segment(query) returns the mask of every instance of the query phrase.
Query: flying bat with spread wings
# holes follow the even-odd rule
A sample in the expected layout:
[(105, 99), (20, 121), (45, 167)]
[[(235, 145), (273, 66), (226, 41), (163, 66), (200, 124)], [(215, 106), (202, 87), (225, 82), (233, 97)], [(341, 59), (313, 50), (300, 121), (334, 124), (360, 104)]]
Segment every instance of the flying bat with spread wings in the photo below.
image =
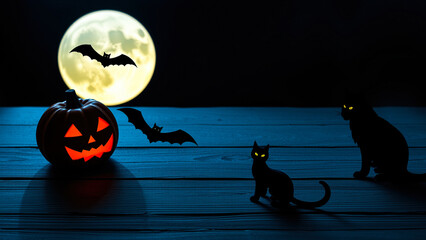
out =
[(150, 143), (159, 141), (172, 143), (178, 143), (181, 145), (185, 142), (191, 142), (198, 145), (192, 136), (186, 132), (180, 129), (176, 131), (164, 133), (161, 133), (162, 127), (160, 127), (155, 124), (152, 128), (147, 124), (142, 115), (141, 111), (131, 108), (121, 108), (117, 110), (121, 110), (128, 118), (128, 121), (134, 125), (136, 129), (140, 129), (147, 137)]
[(112, 65), (122, 65), (126, 66), (127, 64), (134, 65), (136, 68), (137, 66), (133, 60), (129, 57), (123, 54), (113, 58), (109, 58), (111, 54), (106, 54), (105, 51), (103, 56), (102, 56), (96, 52), (90, 44), (84, 44), (76, 47), (70, 51), (70, 53), (75, 52), (81, 53), (83, 56), (87, 56), (93, 60), (95, 60), (101, 63), (104, 68), (109, 66)]

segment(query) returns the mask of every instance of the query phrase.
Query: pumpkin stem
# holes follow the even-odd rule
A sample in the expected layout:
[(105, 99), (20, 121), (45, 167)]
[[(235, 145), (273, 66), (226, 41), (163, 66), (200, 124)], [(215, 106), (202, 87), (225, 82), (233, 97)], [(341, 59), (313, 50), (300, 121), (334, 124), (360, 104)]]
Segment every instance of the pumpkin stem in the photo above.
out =
[(81, 101), (80, 103), (79, 99), (76, 94), (74, 89), (69, 89), (68, 91), (67, 89), (65, 93), (66, 97), (66, 108), (68, 109), (81, 108), (82, 106)]

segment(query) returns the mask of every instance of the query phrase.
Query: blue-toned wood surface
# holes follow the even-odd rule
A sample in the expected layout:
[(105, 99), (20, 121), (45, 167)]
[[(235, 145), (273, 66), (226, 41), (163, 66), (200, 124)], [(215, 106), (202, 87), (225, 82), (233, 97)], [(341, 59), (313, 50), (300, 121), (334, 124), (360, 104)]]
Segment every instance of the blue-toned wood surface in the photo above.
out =
[[(189, 142), (181, 145), (162, 143), (150, 144), (144, 135), (132, 126), (122, 112), (111, 107), (119, 125), (120, 139), (111, 161), (111, 167), (100, 173), (82, 177), (59, 176), (37, 149), (35, 132), (38, 120), (47, 107), (3, 107), (0, 111), (0, 239), (302, 239), (423, 239), (426, 235), (426, 183), (404, 184), (379, 183), (352, 179), (352, 175), (361, 165), (359, 151), (351, 139), (348, 123), (341, 119), (338, 108), (160, 108), (140, 107), (148, 124), (163, 126), (163, 131), (172, 131), (180, 128), (189, 132), (198, 141), (198, 148)], [(293, 208), (283, 212), (272, 208), (267, 201), (262, 200), (262, 205), (252, 203), (249, 199), (255, 189), (252, 178), (250, 152), (254, 139), (261, 145), (271, 144), (269, 163), (270, 167), (284, 170), (294, 181), (296, 197), (305, 200), (318, 200), (324, 193), (318, 181), (324, 179), (329, 183), (332, 193), (330, 201), (324, 206), (316, 210)], [(385, 107), (375, 109), (379, 114), (397, 127), (405, 136), (410, 147), (409, 170), (416, 173), (426, 172), (426, 108), (402, 107)]]

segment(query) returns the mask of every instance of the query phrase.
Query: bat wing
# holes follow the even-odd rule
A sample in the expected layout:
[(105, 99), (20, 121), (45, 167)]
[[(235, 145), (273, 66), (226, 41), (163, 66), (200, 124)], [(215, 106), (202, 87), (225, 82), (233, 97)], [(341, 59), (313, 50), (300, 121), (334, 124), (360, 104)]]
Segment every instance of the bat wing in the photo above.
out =
[(141, 112), (135, 109), (131, 108), (121, 108), (117, 110), (119, 110), (123, 112), (128, 118), (128, 121), (134, 125), (136, 129), (140, 129), (143, 133), (147, 135), (148, 139), (149, 138), (152, 132), (152, 130), (146, 122), (143, 117)]
[(107, 63), (106, 66), (113, 65), (124, 65), (124, 66), (128, 64), (133, 65), (137, 67), (137, 66), (133, 60), (129, 57), (123, 54), (119, 55), (119, 56), (109, 59), (108, 65)]
[(177, 131), (166, 133), (160, 133), (157, 135), (155, 140), (164, 142), (168, 142), (172, 144), (174, 143), (178, 143), (181, 145), (185, 142), (191, 142), (197, 145), (198, 145), (192, 136), (186, 132), (182, 130), (177, 130)]
[(178, 143), (182, 145), (185, 142), (191, 142), (198, 145), (191, 135), (186, 132), (182, 130), (178, 130), (173, 132), (166, 133), (162, 133), (154, 130), (147, 124), (143, 117), (141, 112), (135, 109), (131, 108), (121, 108), (117, 110), (121, 110), (128, 118), (128, 121), (134, 125), (136, 129), (140, 129), (147, 137), (150, 143), (159, 141), (172, 143)]
[(84, 56), (87, 56), (93, 60), (97, 60), (98, 62), (103, 63), (103, 59), (104, 60), (102, 56), (96, 52), (90, 44), (82, 44), (84, 45), (80, 45), (71, 50), (70, 53), (72, 52), (76, 52), (80, 53)]

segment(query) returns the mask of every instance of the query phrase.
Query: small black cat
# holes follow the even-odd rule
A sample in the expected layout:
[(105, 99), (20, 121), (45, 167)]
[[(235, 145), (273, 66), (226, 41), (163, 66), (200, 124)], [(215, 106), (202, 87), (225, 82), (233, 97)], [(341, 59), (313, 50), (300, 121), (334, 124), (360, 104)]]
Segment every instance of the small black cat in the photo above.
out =
[(365, 103), (354, 103), (348, 102), (341, 107), (341, 115), (344, 120), (349, 120), (349, 123), (353, 139), (360, 149), (362, 160), (362, 166), (360, 171), (357, 171), (352, 175), (356, 178), (364, 178), (369, 174), (370, 166), (374, 168), (377, 180), (390, 180), (419, 179), (426, 179), (426, 174), (413, 174), (408, 172), (407, 168), (409, 152), (407, 143), (400, 131), (387, 121), (377, 115), (371, 106)]
[(269, 168), (266, 163), (269, 156), (269, 145), (263, 148), (259, 147), (255, 141), (251, 154), (252, 158), (253, 158), (252, 173), (256, 183), (255, 194), (249, 199), (253, 202), (258, 202), (259, 198), (262, 197), (267, 198), (266, 194), (269, 187), (269, 189), (271, 204), (274, 206), (286, 207), (291, 202), (301, 207), (310, 208), (319, 207), (327, 203), (331, 195), (330, 187), (326, 182), (320, 181), (325, 190), (325, 195), (321, 200), (314, 202), (308, 202), (299, 200), (294, 197), (294, 189), (292, 181), (288, 175), (281, 171)]

